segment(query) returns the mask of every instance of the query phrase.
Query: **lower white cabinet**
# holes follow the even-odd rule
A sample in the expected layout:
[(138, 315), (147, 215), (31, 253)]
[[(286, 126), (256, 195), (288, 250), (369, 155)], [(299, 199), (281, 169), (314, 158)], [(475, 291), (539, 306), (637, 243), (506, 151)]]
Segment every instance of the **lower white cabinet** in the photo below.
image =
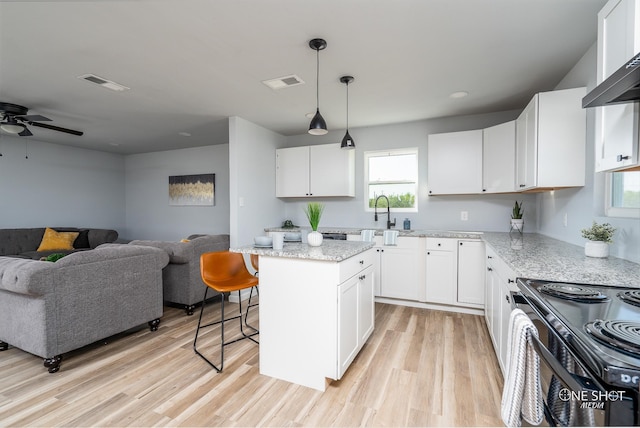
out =
[(483, 241), (477, 240), (458, 240), (457, 278), (458, 282), (457, 287), (457, 302), (463, 304), (477, 305), (481, 307), (484, 305), (485, 294), (484, 287), (485, 255), (485, 245)]
[(426, 302), (460, 306), (471, 307), (481, 309), (484, 305), (485, 294), (484, 289), (484, 251), (485, 243), (480, 240), (461, 240), (450, 238), (426, 238)]
[(374, 267), (370, 266), (365, 269), (338, 286), (338, 368), (337, 379), (341, 378), (374, 329), (374, 298), (373, 293)]
[(485, 317), (490, 335), (493, 343), (501, 370), (504, 374), (506, 369), (508, 345), (508, 333), (511, 310), (511, 291), (518, 291), (515, 283), (516, 275), (497, 255), (493, 249), (488, 246), (486, 248), (486, 273), (485, 294), (486, 298), (485, 313)]

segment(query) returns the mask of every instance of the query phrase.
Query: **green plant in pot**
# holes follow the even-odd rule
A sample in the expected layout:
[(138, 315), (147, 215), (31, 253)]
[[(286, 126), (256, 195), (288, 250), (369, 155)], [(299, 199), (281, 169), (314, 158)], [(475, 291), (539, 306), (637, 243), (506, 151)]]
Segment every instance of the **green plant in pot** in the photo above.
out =
[(318, 227), (322, 214), (324, 210), (324, 205), (320, 203), (316, 202), (310, 202), (305, 209), (305, 213), (312, 229), (312, 232), (309, 233), (307, 237), (307, 241), (310, 246), (320, 246), (322, 243), (322, 234), (317, 231)]
[(608, 257), (609, 253), (609, 244), (613, 242), (613, 236), (616, 230), (616, 229), (608, 223), (599, 224), (593, 220), (592, 226), (581, 230), (582, 237), (583, 237), (589, 240), (585, 244), (585, 255), (589, 257), (602, 258)]
[(516, 200), (512, 210), (511, 221), (511, 230), (515, 230), (523, 234), (523, 222), (524, 224), (523, 216), (523, 212), (522, 205), (523, 207), (523, 202), (518, 203)]

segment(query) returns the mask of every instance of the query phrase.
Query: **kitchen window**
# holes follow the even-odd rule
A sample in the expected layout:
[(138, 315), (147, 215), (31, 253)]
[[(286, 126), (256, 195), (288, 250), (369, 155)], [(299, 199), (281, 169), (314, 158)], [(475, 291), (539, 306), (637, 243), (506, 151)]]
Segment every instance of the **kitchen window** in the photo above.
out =
[[(373, 211), (376, 198), (384, 194), (389, 200), (390, 208), (397, 212), (417, 212), (418, 166), (418, 148), (408, 148), (406, 149), (364, 152), (364, 170), (365, 195), (369, 195), (365, 200), (365, 211)], [(378, 208), (387, 208), (387, 203), (384, 198), (378, 201)]]
[(610, 217), (621, 217), (640, 218), (640, 171), (630, 171), (628, 172), (615, 172), (607, 174), (606, 195), (606, 215)]

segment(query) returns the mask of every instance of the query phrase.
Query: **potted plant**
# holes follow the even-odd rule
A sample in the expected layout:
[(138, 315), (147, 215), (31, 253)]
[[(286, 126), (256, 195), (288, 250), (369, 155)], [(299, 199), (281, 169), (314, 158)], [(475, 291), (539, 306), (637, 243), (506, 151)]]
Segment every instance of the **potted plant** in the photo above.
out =
[(523, 222), (524, 222), (523, 218), (522, 202), (515, 201), (514, 206), (512, 210), (511, 221), (511, 229), (516, 230), (521, 233), (523, 233)]
[(321, 246), (323, 238), (322, 234), (317, 231), (320, 220), (324, 209), (324, 205), (320, 203), (316, 202), (309, 202), (305, 210), (305, 213), (312, 229), (312, 232), (309, 233), (307, 237), (307, 241), (310, 246)]
[(589, 241), (585, 243), (585, 255), (589, 257), (604, 258), (609, 256), (609, 244), (613, 242), (612, 238), (616, 230), (616, 229), (608, 223), (599, 224), (593, 220), (592, 226), (581, 230), (582, 237), (588, 239)]

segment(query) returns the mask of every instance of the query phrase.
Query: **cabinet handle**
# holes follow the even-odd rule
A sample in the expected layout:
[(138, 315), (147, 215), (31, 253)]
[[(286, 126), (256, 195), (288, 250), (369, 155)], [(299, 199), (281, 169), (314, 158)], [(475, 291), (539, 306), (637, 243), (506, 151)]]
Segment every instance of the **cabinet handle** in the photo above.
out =
[(515, 281), (511, 279), (508, 279), (508, 283), (515, 283)]
[(487, 256), (488, 259), (492, 259), (492, 256)]
[(489, 267), (486, 269), (491, 272), (492, 270), (493, 272), (493, 269)]
[(486, 189), (482, 189), (482, 192), (486, 192), (487, 190)]
[(366, 275), (361, 275), (360, 277), (359, 275), (359, 280), (364, 280), (366, 277)]
[(507, 303), (510, 303), (510, 300), (509, 295), (505, 295), (505, 300), (506, 298)]
[(461, 246), (464, 244), (461, 242), (458, 244)]
[(441, 243), (438, 243), (437, 246), (440, 247), (441, 245)]
[(430, 255), (430, 252), (427, 252), (427, 255)]
[(627, 155), (628, 156), (618, 155), (617, 158), (617, 162), (620, 162), (624, 160), (627, 160), (631, 157)]
[(380, 252), (380, 249), (376, 249), (376, 252)]
[(363, 265), (364, 264), (364, 260), (360, 260), (359, 263), (359, 264)]
[(520, 184), (519, 186), (520, 188), (524, 188), (525, 186), (525, 184)]

